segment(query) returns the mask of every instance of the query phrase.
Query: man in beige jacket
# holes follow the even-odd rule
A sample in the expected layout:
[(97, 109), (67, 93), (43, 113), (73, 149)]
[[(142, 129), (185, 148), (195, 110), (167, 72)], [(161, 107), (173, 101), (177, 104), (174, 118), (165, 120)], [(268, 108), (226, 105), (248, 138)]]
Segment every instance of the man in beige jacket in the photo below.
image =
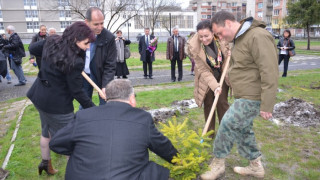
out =
[(274, 104), (275, 104), (278, 80), (277, 50), (272, 36), (265, 28), (265, 24), (252, 18), (252, 17), (245, 19), (239, 23), (231, 13), (224, 11), (220, 11), (214, 15), (211, 21), (214, 33), (221, 39), (234, 43), (228, 74), (230, 84), (233, 89), (235, 100), (223, 117), (221, 124), (214, 142), (214, 158), (210, 166), (211, 170), (201, 175), (201, 179), (210, 180), (219, 178), (225, 171), (225, 158), (230, 152), (234, 143), (237, 144), (239, 154), (250, 161), (249, 167), (235, 167), (234, 171), (239, 174), (244, 175), (251, 175), (259, 178), (263, 178), (265, 173), (261, 161), (261, 154), (257, 146), (254, 133), (252, 129), (253, 125), (253, 119), (259, 115), (265, 119), (271, 118)]

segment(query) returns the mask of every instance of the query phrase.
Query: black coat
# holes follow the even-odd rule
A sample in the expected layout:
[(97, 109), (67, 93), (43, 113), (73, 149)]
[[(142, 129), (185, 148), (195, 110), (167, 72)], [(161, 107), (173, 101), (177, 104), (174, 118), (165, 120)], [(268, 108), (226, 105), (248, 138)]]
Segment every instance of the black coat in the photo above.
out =
[[(44, 36), (40, 36), (40, 32), (36, 33), (32, 38), (32, 40), (30, 44), (30, 45), (34, 43), (39, 41), (44, 40), (48, 37), (48, 34), (47, 34)], [(32, 59), (36, 58), (36, 60), (39, 70), (41, 67), (41, 56), (35, 56), (32, 54), (30, 54), (30, 58), (28, 59)]]
[[(146, 51), (147, 47), (145, 41), (146, 41), (145, 36), (146, 35), (142, 36), (141, 36), (139, 41), (139, 45), (138, 49), (139, 47), (140, 60), (144, 62), (146, 62)], [(151, 60), (152, 62), (155, 61), (155, 53), (153, 53), (151, 57)], [(155, 38), (153, 35), (150, 35), (150, 39), (149, 42), (151, 42), (151, 40)]]
[(294, 50), (295, 48), (295, 44), (293, 40), (289, 38), (290, 39), (285, 38), (281, 38), (278, 43), (277, 46), (277, 47), (279, 50), (279, 55), (281, 52), (281, 47), (285, 46), (289, 48), (286, 50), (286, 54), (288, 55), (288, 51), (290, 50)]
[(149, 162), (149, 154), (148, 149), (159, 155), (161, 157), (170, 162), (177, 151), (173, 146), (169, 140), (158, 131), (153, 122), (151, 115), (143, 110), (135, 108), (128, 104), (123, 102), (108, 102), (106, 105), (78, 111), (73, 121), (54, 135), (51, 140), (49, 145), (51, 150), (57, 153), (70, 156), (66, 169), (65, 180), (85, 180), (89, 179), (96, 180), (168, 180), (169, 174), (169, 170), (154, 163)]
[(6, 51), (9, 53), (7, 54), (12, 54), (12, 58), (15, 59), (21, 59), (26, 56), (23, 44), (18, 34), (16, 33), (14, 33), (9, 37), (8, 44), (3, 46), (4, 51)]
[(114, 35), (109, 31), (105, 29), (101, 30), (103, 31), (96, 37), (95, 45), (96, 43), (96, 48), (93, 59), (90, 65), (90, 69), (91, 73), (93, 73), (97, 79), (98, 83), (97, 85), (101, 88), (105, 88), (108, 83), (112, 80), (114, 79), (115, 71), (116, 66), (117, 52)]
[(74, 111), (73, 100), (76, 99), (84, 108), (88, 108), (94, 106), (92, 102), (82, 89), (83, 84), (83, 80), (81, 74), (83, 70), (84, 66), (84, 56), (78, 56), (75, 61), (73, 69), (69, 72), (65, 73), (61, 71), (49, 60), (45, 58), (46, 54), (45, 45), (46, 39), (32, 44), (29, 48), (30, 52), (37, 56), (42, 54), (42, 49), (44, 48), (43, 52), (42, 65), (37, 77), (34, 83), (27, 93), (27, 97), (32, 101), (35, 106), (45, 112), (53, 114), (65, 114), (70, 113)]
[(9, 42), (1, 37), (3, 36), (0, 36), (0, 74), (4, 79), (7, 73), (7, 58), (5, 54), (2, 50), (3, 46), (7, 44)]

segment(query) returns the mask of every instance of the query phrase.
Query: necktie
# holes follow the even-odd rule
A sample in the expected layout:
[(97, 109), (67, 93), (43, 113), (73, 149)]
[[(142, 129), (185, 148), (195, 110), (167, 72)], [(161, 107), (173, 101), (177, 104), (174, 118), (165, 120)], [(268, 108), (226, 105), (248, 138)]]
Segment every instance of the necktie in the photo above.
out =
[(175, 52), (178, 52), (178, 50), (177, 46), (178, 48), (177, 43), (177, 37), (175, 35), (175, 44), (174, 42), (175, 46)]
[(147, 35), (146, 37), (146, 42), (147, 48), (149, 45), (149, 40)]

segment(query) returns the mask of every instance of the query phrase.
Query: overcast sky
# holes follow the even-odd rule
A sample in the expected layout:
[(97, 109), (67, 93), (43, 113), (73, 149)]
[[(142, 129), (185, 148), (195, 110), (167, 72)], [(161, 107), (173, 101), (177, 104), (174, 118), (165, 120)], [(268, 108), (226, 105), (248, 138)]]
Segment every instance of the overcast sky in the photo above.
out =
[(189, 0), (176, 0), (176, 2), (181, 3), (183, 9), (184, 8), (188, 7), (189, 3)]

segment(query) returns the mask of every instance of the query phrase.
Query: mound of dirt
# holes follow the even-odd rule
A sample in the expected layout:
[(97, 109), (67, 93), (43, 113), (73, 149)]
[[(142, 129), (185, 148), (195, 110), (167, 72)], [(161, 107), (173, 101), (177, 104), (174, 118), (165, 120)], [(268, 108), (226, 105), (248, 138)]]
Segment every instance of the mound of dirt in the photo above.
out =
[(152, 116), (155, 122), (166, 122), (167, 119), (173, 117), (171, 116), (176, 116), (183, 115), (189, 112), (187, 109), (189, 109), (196, 108), (197, 106), (194, 99), (192, 99), (188, 100), (176, 101), (173, 102), (171, 107), (149, 110), (148, 111)]
[(159, 109), (149, 110), (148, 112), (150, 113), (153, 118), (154, 122), (162, 122), (162, 123), (166, 122), (167, 119), (173, 117), (171, 116), (176, 116), (183, 115), (189, 112), (184, 108), (161, 108)]
[(295, 126), (308, 127), (315, 127), (320, 124), (320, 112), (317, 111), (311, 104), (306, 102), (301, 99), (293, 97), (287, 101), (279, 103), (274, 106), (273, 116), (272, 121), (278, 124), (291, 124)]

